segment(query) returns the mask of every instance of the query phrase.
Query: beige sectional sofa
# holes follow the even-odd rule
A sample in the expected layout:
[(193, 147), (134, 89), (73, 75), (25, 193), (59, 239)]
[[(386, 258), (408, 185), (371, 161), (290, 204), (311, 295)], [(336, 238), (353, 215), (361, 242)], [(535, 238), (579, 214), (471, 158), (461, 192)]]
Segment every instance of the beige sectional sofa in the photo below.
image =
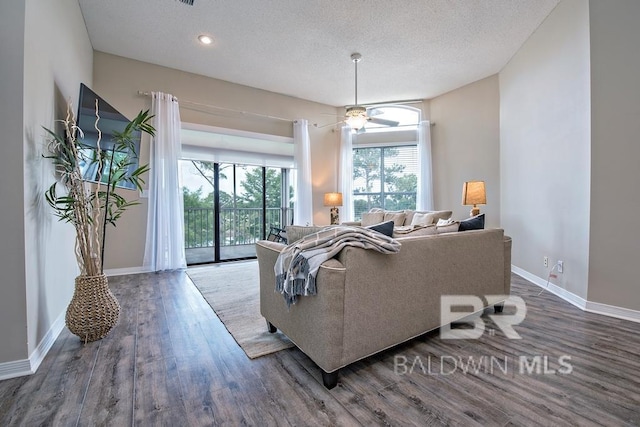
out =
[(298, 303), (288, 308), (282, 295), (275, 291), (274, 264), (284, 244), (261, 240), (256, 245), (260, 274), (260, 309), (273, 333), (278, 328), (321, 368), (324, 385), (329, 389), (336, 385), (340, 368), (441, 326), (440, 305), (442, 295), (472, 295), (484, 298), (485, 306), (496, 305), (496, 312), (510, 291), (511, 239), (503, 234), (503, 229), (488, 229), (400, 238), (401, 250), (396, 254), (385, 254), (354, 247), (346, 247), (336, 257), (325, 262), (316, 276), (317, 295), (300, 297)]

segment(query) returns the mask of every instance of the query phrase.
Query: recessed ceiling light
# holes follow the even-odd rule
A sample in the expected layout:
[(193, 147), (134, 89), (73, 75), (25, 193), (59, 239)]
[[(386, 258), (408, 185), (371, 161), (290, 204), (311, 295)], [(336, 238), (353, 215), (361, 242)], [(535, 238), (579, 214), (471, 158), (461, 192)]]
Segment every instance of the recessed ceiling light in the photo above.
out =
[(202, 44), (207, 45), (211, 44), (213, 41), (213, 40), (210, 36), (202, 34), (204, 35), (198, 35), (198, 39)]

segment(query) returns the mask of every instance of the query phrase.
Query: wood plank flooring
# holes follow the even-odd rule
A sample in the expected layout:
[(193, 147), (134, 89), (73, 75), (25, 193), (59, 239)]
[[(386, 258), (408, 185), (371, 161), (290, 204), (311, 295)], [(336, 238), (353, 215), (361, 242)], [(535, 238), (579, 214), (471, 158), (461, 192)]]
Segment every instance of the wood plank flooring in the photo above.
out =
[[(248, 359), (183, 271), (111, 277), (109, 282), (122, 307), (120, 322), (106, 339), (85, 345), (64, 329), (35, 375), (0, 382), (0, 426), (52, 426), (137, 425), (141, 426), (284, 425), (312, 426), (429, 425), (494, 426), (550, 425), (611, 426), (640, 425), (640, 324), (584, 312), (513, 274), (512, 294), (522, 297), (528, 306), (525, 320), (515, 328), (523, 339), (508, 339), (490, 319), (491, 309), (483, 317), (488, 331), (478, 340), (442, 340), (437, 330), (342, 369), (337, 388), (327, 391), (322, 385), (320, 370), (302, 353), (294, 348), (253, 360)], [(506, 307), (503, 314), (513, 314), (514, 308)]]

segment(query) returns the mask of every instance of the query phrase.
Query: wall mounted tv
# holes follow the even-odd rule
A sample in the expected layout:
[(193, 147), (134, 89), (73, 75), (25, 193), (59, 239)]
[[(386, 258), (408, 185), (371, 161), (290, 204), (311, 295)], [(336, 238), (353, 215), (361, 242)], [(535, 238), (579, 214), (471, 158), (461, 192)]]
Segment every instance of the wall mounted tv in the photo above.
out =
[[(85, 180), (95, 182), (100, 181), (104, 183), (108, 182), (111, 165), (126, 158), (133, 153), (114, 150), (115, 145), (113, 137), (116, 132), (122, 132), (130, 121), (112, 106), (81, 82), (77, 117), (76, 124), (82, 130), (83, 136), (78, 135), (78, 139), (82, 145), (81, 162), (80, 167)], [(98, 164), (89, 160), (97, 158), (97, 149), (98, 133), (95, 128), (96, 114), (96, 99), (98, 103), (98, 111), (100, 118), (98, 122), (98, 127), (102, 133), (99, 146), (106, 158), (103, 165), (102, 176), (99, 176)], [(138, 169), (138, 156), (140, 152), (140, 146), (141, 132), (136, 132), (133, 137), (136, 155), (129, 159), (131, 163), (127, 168), (130, 173)], [(127, 181), (120, 181), (116, 185), (121, 188), (136, 189), (135, 185)]]

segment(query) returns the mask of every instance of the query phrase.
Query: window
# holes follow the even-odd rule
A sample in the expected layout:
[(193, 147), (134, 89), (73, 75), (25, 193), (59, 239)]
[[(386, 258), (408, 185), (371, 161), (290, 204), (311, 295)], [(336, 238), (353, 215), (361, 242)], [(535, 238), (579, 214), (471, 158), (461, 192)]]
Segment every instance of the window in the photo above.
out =
[(406, 145), (398, 146), (355, 148), (353, 155), (353, 176), (354, 214), (356, 219), (360, 219), (362, 213), (367, 211), (374, 207), (378, 207), (388, 210), (416, 209), (417, 171), (417, 145)]
[[(397, 127), (382, 126), (374, 123), (367, 124), (366, 133), (354, 135), (353, 152), (353, 179), (352, 183), (353, 193), (354, 219), (359, 220), (363, 213), (375, 207), (392, 210), (416, 209), (418, 162), (416, 129), (420, 119), (420, 110), (405, 106), (381, 106), (372, 109), (374, 116), (400, 122)], [(402, 129), (406, 132), (397, 132)]]

